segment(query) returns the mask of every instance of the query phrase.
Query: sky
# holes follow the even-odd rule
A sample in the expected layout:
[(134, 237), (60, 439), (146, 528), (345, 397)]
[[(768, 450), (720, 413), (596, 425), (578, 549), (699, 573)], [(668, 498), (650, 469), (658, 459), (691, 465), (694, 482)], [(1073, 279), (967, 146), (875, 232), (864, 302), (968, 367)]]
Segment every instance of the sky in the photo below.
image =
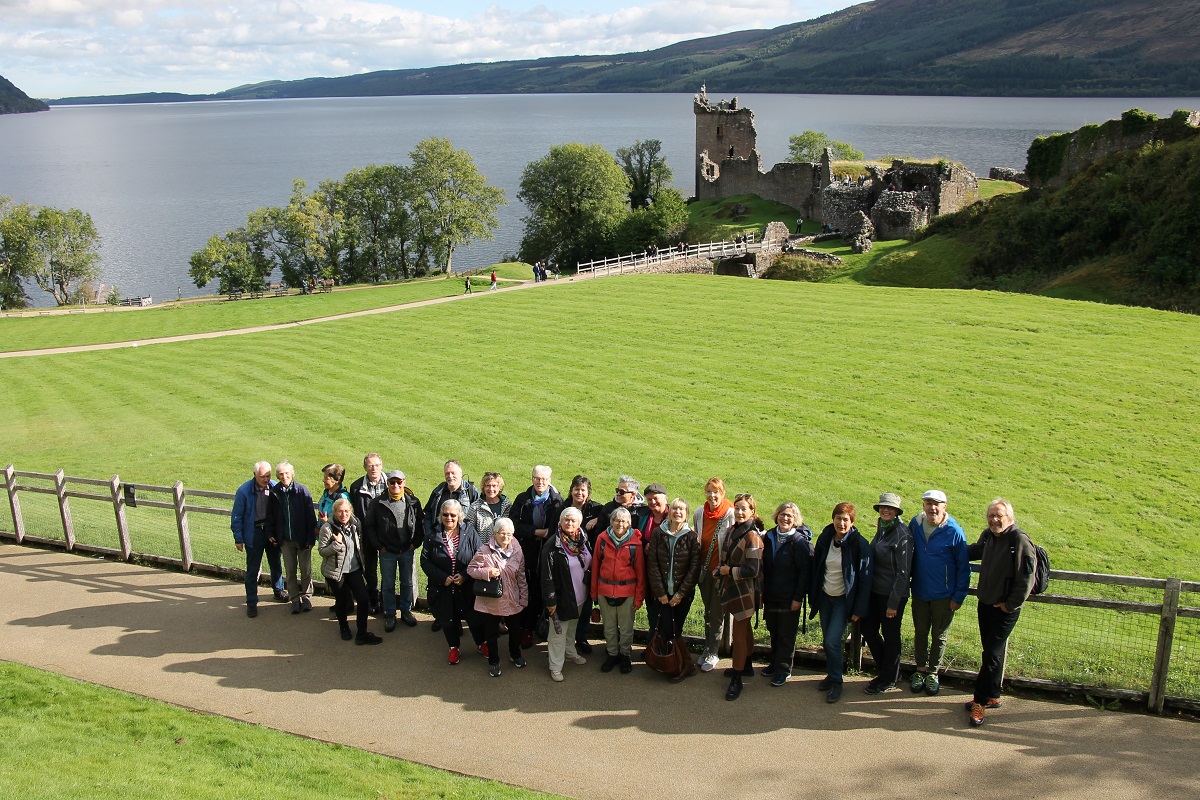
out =
[(548, 5), (522, 0), (281, 0), (201, 0), (0, 0), (0, 73), (32, 97), (50, 98), (160, 91), (207, 93), (266, 80), (340, 76), (380, 70), (580, 54), (604, 54), (653, 49), (677, 42), (739, 30), (766, 28), (811, 19), (855, 4), (856, 0), (646, 0), (574, 0)]

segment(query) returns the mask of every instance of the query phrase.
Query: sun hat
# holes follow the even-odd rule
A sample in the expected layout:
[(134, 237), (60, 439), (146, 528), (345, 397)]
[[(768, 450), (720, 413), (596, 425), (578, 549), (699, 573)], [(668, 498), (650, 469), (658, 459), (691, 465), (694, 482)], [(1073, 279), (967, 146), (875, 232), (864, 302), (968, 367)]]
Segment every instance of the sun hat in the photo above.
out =
[(902, 514), (902, 502), (901, 497), (897, 494), (888, 492), (880, 495), (878, 502), (873, 506), (874, 510), (878, 512), (881, 506), (885, 506), (895, 509), (897, 512)]

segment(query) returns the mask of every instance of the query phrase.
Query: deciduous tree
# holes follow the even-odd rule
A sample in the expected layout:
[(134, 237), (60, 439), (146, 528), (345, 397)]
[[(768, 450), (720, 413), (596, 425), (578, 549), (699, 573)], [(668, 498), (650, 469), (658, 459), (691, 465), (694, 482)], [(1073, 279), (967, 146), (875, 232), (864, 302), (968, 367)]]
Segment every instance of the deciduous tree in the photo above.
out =
[[(23, 203), (8, 207), (0, 217), (0, 260), (3, 264), (3, 282), (15, 281), (20, 292), (20, 279), (31, 279), (42, 289), (50, 294), (59, 306), (69, 304), (77, 294), (79, 286), (97, 280), (100, 239), (90, 215), (76, 209), (62, 210)], [(19, 297), (9, 296), (8, 300), (18, 300), (24, 297), (22, 290)], [(13, 295), (11, 286), (6, 294)]]
[(661, 140), (651, 139), (646, 141), (638, 140), (630, 148), (617, 148), (616, 157), (630, 183), (629, 197), (630, 209), (648, 208), (654, 198), (672, 179), (672, 171), (661, 153), (662, 145)]
[(810, 130), (806, 130), (802, 134), (791, 136), (789, 140), (789, 161), (799, 163), (812, 163), (820, 160), (826, 148), (832, 148), (834, 159), (843, 160), (862, 160), (864, 156), (863, 152), (854, 148), (850, 143), (833, 140), (825, 133)]

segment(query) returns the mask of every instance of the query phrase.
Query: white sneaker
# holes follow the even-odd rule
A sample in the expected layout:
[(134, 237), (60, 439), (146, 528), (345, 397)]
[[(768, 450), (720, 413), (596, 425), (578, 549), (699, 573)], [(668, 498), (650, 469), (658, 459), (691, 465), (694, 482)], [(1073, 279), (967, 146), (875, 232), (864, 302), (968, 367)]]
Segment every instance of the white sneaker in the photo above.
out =
[(582, 665), (587, 663), (587, 659), (581, 655), (577, 654), (567, 656), (567, 660), (577, 665)]
[(563, 682), (564, 678), (561, 672), (555, 671), (550, 671), (550, 677), (552, 681), (559, 682)]
[(713, 670), (717, 664), (719, 659), (716, 654), (710, 653), (706, 651), (701, 656), (698, 663), (699, 669), (703, 672), (708, 672)]

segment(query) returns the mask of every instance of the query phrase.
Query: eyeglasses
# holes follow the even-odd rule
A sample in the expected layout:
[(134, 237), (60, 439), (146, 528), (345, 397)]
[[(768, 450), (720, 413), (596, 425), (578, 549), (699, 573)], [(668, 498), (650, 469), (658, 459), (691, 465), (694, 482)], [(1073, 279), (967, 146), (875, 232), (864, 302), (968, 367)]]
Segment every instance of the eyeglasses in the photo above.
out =
[(458, 515), (451, 513), (443, 513), (440, 518), (447, 519), (454, 519), (458, 518)]
[(625, 495), (636, 494), (636, 490), (619, 488), (615, 491), (617, 495)]
[(746, 500), (754, 500), (753, 494), (745, 493), (735, 495), (735, 501)]

